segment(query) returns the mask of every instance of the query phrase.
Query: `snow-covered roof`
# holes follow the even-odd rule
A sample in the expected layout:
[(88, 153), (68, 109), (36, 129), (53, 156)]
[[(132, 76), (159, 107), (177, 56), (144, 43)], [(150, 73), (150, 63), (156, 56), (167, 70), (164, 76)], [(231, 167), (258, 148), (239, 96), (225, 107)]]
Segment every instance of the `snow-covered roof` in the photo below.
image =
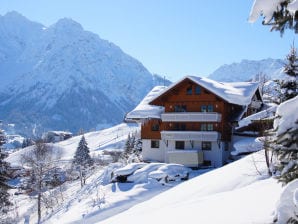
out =
[(190, 79), (191, 80), (195, 83), (199, 85), (213, 93), (219, 97), (230, 103), (245, 106), (249, 105), (251, 102), (251, 100), (259, 86), (259, 82), (219, 82), (206, 78), (199, 77), (195, 76), (186, 76), (186, 77), (168, 87), (169, 88), (165, 89), (153, 98), (152, 99), (149, 103), (156, 99), (160, 96), (162, 95), (169, 90), (173, 88), (178, 84), (186, 79)]
[(267, 118), (273, 118), (275, 114), (277, 107), (277, 105), (274, 105), (265, 110), (263, 110), (259, 112), (246, 117), (239, 121), (238, 125), (240, 125), (235, 129), (239, 129), (247, 126), (253, 122), (251, 121), (257, 120), (261, 120)]
[(134, 120), (150, 118), (160, 118), (160, 114), (164, 111), (164, 107), (159, 106), (149, 105), (149, 102), (157, 95), (162, 91), (168, 88), (165, 86), (156, 86), (150, 91), (135, 109), (130, 112), (126, 115), (126, 120)]

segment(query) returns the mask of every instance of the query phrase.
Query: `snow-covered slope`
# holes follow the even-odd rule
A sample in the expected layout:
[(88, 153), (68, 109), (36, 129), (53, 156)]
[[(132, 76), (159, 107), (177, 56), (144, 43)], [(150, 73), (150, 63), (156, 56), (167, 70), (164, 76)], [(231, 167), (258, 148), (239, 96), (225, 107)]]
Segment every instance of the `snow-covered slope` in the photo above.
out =
[[(128, 123), (124, 123), (99, 131), (89, 132), (84, 135), (89, 147), (90, 153), (93, 157), (99, 154), (104, 150), (123, 150), (125, 142), (127, 138), (128, 134), (134, 133), (139, 131), (140, 129), (138, 125), (134, 123), (126, 124)], [(60, 148), (61, 152), (61, 160), (66, 162), (72, 160), (79, 142), (82, 136), (80, 134), (79, 136), (73, 137), (64, 141), (53, 144), (53, 148), (54, 147)], [(10, 154), (7, 160), (12, 166), (16, 166), (20, 165), (20, 157), (26, 150), (30, 150), (30, 146), (19, 150)]]
[[(110, 224), (123, 223), (137, 224), (141, 222), (146, 224), (159, 223), (170, 223), (174, 224), (183, 223), (227, 223), (231, 224), (246, 223), (271, 223), (274, 215), (275, 205), (278, 200), (282, 189), (275, 179), (266, 177), (266, 169), (264, 160), (263, 151), (250, 155), (240, 160), (192, 179), (177, 186), (145, 202), (141, 203), (122, 213), (111, 218), (98, 223)], [(260, 171), (262, 175), (258, 174)]]
[(68, 18), (61, 19), (49, 27), (30, 21), (16, 12), (12, 12), (0, 17), (0, 106), (1, 120), (16, 124), (17, 129), (21, 129), (23, 133), (30, 134), (33, 128), (39, 131), (50, 129), (68, 130), (75, 132), (82, 128), (87, 131), (92, 128), (109, 126), (121, 122), (125, 114), (136, 106), (153, 86), (164, 83), (161, 78), (150, 73), (140, 62), (126, 54), (116, 45), (100, 38), (95, 34), (84, 30), (80, 24)]
[(234, 81), (246, 81), (250, 80), (260, 73), (265, 74), (272, 78), (278, 78), (283, 76), (283, 68), (285, 61), (278, 59), (272, 59), (268, 58), (263, 60), (243, 60), (239, 63), (233, 63), (228, 65), (224, 65), (215, 70), (213, 73), (208, 76), (211, 79), (219, 81), (231, 82)]

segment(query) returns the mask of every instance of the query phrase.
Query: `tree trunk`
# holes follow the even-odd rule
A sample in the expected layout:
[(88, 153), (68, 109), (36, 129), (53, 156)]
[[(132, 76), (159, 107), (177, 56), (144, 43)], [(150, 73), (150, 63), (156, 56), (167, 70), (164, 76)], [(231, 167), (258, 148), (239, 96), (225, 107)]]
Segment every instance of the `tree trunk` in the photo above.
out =
[(41, 192), (38, 192), (38, 222), (36, 223), (40, 224), (41, 222)]

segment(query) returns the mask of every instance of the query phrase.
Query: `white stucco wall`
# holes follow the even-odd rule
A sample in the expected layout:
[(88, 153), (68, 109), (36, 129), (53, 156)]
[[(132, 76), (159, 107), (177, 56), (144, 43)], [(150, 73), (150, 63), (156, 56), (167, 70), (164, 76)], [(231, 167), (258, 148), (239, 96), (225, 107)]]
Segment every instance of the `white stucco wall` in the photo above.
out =
[[(183, 153), (183, 150), (177, 150), (175, 148), (175, 141), (171, 140), (167, 141), (167, 146), (163, 140), (159, 140), (160, 142), (160, 148), (151, 148), (151, 140), (147, 139), (143, 139), (142, 152), (143, 159), (146, 161), (156, 161), (169, 163), (169, 155), (166, 151), (173, 151), (175, 150), (179, 152)], [(217, 142), (212, 142), (212, 148), (209, 152), (209, 150), (204, 150), (203, 153), (203, 159), (206, 160), (210, 160), (213, 167), (220, 167), (224, 164), (227, 159), (229, 155), (230, 151), (224, 151), (224, 144), (222, 141), (219, 146)], [(201, 142), (199, 141), (194, 141), (193, 143), (193, 147), (190, 141), (185, 141), (185, 148), (184, 150), (201, 150)]]
[(151, 148), (151, 140), (147, 139), (142, 139), (142, 156), (145, 161), (152, 161), (165, 162), (165, 149), (162, 140), (159, 140), (160, 146), (159, 148)]

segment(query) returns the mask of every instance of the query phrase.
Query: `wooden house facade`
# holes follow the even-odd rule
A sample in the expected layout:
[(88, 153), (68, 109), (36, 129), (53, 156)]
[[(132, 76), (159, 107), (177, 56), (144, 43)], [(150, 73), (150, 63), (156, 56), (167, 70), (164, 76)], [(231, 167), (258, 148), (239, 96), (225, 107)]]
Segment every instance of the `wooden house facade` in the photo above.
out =
[[(216, 167), (220, 167), (227, 161), (230, 154), (233, 129), (234, 125), (239, 119), (248, 114), (259, 111), (262, 105), (262, 100), (258, 90), (258, 83), (220, 83), (209, 79), (191, 76), (187, 76), (159, 93), (148, 101), (148, 105), (154, 106), (163, 109), (158, 116), (151, 116), (148, 113), (141, 121), (142, 155), (144, 160), (183, 164), (190, 167), (211, 166)], [(129, 117), (134, 117), (132, 112)]]

